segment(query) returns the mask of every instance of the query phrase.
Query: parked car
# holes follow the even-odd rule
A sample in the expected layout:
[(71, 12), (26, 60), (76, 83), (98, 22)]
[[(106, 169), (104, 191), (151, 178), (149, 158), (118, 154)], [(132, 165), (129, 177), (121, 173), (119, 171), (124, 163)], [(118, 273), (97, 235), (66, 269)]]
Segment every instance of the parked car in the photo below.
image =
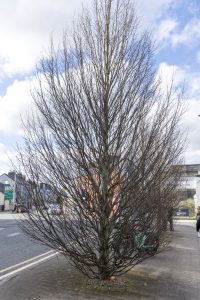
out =
[(25, 205), (21, 204), (17, 204), (15, 208), (15, 212), (18, 213), (23, 213), (28, 212), (28, 209)]
[(60, 204), (50, 204), (47, 210), (48, 213), (51, 214), (55, 214), (60, 215), (61, 213), (61, 209), (59, 205)]
[(178, 211), (177, 213), (176, 211), (176, 216), (186, 216), (188, 214), (186, 212), (182, 211)]

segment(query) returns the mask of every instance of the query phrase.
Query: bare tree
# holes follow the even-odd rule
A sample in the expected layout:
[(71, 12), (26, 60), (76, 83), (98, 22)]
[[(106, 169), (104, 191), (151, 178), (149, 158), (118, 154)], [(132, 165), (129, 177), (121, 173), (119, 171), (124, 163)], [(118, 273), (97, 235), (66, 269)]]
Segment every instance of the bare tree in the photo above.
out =
[[(43, 59), (38, 67), (38, 84), (33, 95), (36, 108), (25, 124), (25, 149), (20, 152), (20, 160), (23, 165), (27, 178), (39, 186), (39, 182), (46, 182), (51, 188), (51, 197), (45, 196), (39, 188), (35, 189), (30, 188), (30, 195), (36, 210), (29, 213), (29, 218), (22, 226), (24, 231), (35, 239), (59, 251), (87, 276), (102, 279), (108, 279), (113, 275), (120, 275), (146, 258), (154, 254), (163, 240), (162, 221), (166, 218), (169, 207), (173, 206), (176, 187), (179, 179), (179, 170), (171, 166), (179, 164), (183, 145), (178, 125), (182, 113), (180, 97), (171, 88), (164, 94), (160, 88), (153, 62), (154, 50), (149, 33), (140, 33), (131, 0), (95, 0), (92, 12), (85, 10), (75, 25), (72, 37), (64, 34), (62, 46), (56, 51), (52, 43), (49, 55)], [(61, 215), (53, 214), (43, 209), (47, 204), (57, 202), (61, 210)]]

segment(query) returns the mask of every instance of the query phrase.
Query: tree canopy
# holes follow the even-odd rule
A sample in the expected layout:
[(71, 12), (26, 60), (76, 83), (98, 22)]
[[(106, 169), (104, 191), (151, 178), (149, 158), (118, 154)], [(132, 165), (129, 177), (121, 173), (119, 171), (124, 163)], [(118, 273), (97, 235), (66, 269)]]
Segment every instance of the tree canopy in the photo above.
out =
[[(29, 179), (37, 184), (44, 182), (50, 184), (53, 197), (47, 197), (40, 190), (30, 187), (29, 193), (35, 208), (29, 215), (28, 220), (22, 224), (23, 230), (37, 240), (59, 251), (87, 276), (108, 280), (113, 275), (120, 275), (144, 259), (154, 254), (163, 241), (163, 224), (166, 223), (168, 210), (176, 202), (176, 189), (179, 178), (179, 168), (174, 166), (179, 165), (183, 148), (183, 140), (179, 125), (182, 109), (180, 96), (170, 86), (165, 93), (161, 90), (154, 62), (154, 49), (150, 34), (146, 32), (142, 33), (131, 0), (94, 0), (92, 11), (85, 9), (75, 25), (71, 36), (64, 34), (62, 44), (59, 48), (55, 48), (52, 42), (49, 55), (43, 58), (38, 68), (38, 85), (33, 93), (35, 108), (25, 124), (25, 150), (20, 152), (20, 160)], [(42, 208), (53, 202), (60, 206), (61, 214), (52, 214)]]

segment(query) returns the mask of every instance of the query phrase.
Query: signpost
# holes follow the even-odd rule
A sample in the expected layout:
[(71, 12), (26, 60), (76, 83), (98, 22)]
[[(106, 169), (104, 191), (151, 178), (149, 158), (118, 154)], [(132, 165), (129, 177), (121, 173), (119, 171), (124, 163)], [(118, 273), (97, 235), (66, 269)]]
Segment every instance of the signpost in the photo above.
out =
[(10, 190), (5, 190), (5, 200), (9, 200), (9, 201), (13, 200), (13, 190), (12, 189)]
[(9, 210), (13, 201), (14, 197), (14, 190), (12, 185), (8, 183), (2, 182), (1, 182), (4, 186), (4, 197), (3, 201), (2, 210)]

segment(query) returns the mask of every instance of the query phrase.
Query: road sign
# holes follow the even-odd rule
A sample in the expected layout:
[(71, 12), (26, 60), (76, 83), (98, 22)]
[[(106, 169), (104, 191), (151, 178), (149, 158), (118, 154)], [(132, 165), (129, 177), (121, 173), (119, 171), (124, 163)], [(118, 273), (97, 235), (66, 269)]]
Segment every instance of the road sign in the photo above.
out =
[(13, 190), (6, 190), (5, 193), (5, 200), (12, 200), (13, 198)]

